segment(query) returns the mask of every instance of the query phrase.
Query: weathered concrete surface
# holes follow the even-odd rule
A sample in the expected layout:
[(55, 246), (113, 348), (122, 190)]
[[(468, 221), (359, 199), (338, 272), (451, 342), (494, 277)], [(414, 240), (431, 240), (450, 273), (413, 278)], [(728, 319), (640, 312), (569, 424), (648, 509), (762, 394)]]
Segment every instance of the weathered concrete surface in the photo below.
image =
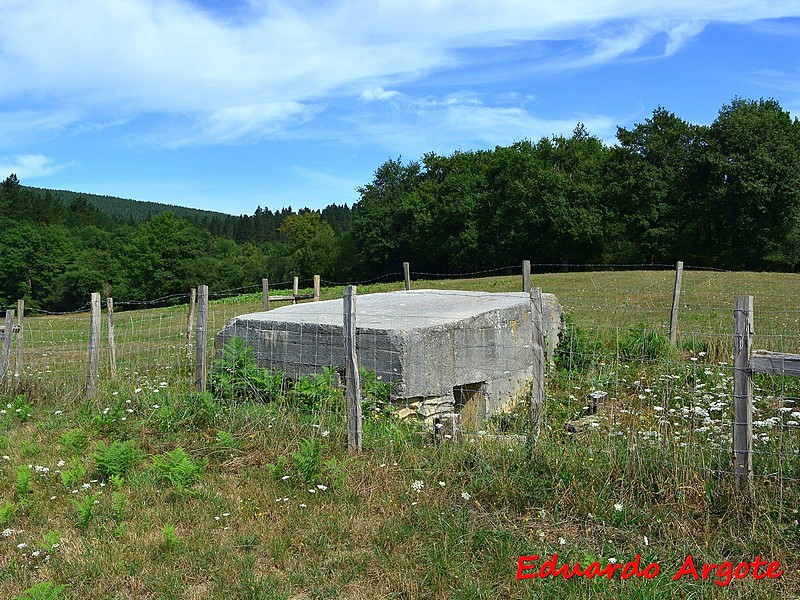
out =
[[(357, 296), (356, 302), (357, 350), (361, 367), (376, 372), (380, 380), (393, 383), (393, 398), (404, 401), (409, 410), (427, 419), (454, 411), (464, 412), (465, 427), (475, 426), (489, 416), (498, 412), (525, 389), (531, 378), (532, 358), (532, 329), (530, 296), (525, 293), (495, 293), (431, 290), (413, 290)], [(343, 368), (342, 300), (285, 306), (269, 312), (254, 313), (233, 318), (217, 336), (218, 346), (234, 335), (245, 339), (254, 349), (259, 365), (274, 370), (281, 370), (290, 377), (319, 371), (323, 367)], [(557, 297), (543, 293), (545, 330), (548, 348), (556, 348), (561, 322), (561, 311)]]

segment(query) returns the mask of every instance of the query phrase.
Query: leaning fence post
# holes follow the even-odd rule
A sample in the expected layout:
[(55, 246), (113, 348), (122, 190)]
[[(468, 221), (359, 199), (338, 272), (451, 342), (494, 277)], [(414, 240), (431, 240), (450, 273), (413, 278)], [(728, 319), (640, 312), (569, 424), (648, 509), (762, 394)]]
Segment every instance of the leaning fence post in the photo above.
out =
[(362, 415), (360, 375), (356, 349), (356, 286), (346, 286), (344, 290), (343, 303), (343, 329), (345, 360), (345, 372), (347, 401), (348, 451), (360, 452), (362, 448)]
[(544, 331), (543, 300), (540, 287), (530, 289), (532, 329), (532, 386), (530, 406), (530, 423), (528, 437), (528, 443), (531, 450), (538, 440), (540, 434), (542, 415), (545, 397), (545, 354)]
[(733, 440), (735, 486), (738, 491), (750, 490), (753, 476), (752, 459), (752, 422), (753, 382), (750, 364), (751, 349), (753, 338), (753, 296), (735, 296), (734, 301), (734, 407)]
[(531, 264), (529, 260), (524, 260), (522, 263), (522, 291), (526, 293), (530, 293), (531, 289)]
[(95, 393), (98, 380), (99, 368), (100, 335), (101, 323), (101, 311), (100, 294), (96, 292), (91, 294), (90, 307), (90, 336), (89, 340), (88, 373), (85, 391), (85, 399), (89, 399), (93, 397)]
[(683, 261), (677, 261), (676, 266), (676, 273), (671, 314), (669, 336), (669, 340), (672, 345), (675, 345), (677, 338), (678, 316), (682, 281), (683, 267)]
[(18, 330), (16, 339), (17, 349), (17, 356), (16, 373), (19, 373), (21, 377), (24, 370), (24, 360), (25, 356), (24, 343), (24, 317), (25, 307), (24, 299), (19, 299), (17, 303), (17, 316)]
[(4, 379), (7, 373), (10, 361), (11, 347), (11, 339), (13, 331), (14, 311), (13, 309), (8, 309), (6, 310), (3, 334), (2, 354), (0, 356), (0, 380)]
[(404, 290), (411, 290), (410, 270), (410, 266), (409, 262), (403, 262), (404, 284)]
[(200, 285), (197, 289), (197, 315), (196, 338), (196, 362), (195, 385), (198, 392), (206, 392), (207, 359), (206, 354), (206, 334), (208, 314), (208, 285)]
[(116, 357), (116, 349), (114, 333), (114, 317), (113, 298), (109, 297), (106, 299), (107, 307), (107, 323), (108, 335), (109, 353), (110, 375), (111, 379), (115, 380), (117, 376)]

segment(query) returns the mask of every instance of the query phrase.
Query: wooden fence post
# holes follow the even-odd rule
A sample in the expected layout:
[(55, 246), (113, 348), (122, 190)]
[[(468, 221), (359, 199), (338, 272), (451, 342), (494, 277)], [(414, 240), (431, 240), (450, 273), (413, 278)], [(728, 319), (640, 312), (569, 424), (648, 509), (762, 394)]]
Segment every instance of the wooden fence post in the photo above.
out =
[(25, 349), (24, 348), (24, 320), (25, 306), (24, 299), (19, 299), (17, 303), (17, 316), (18, 330), (16, 339), (17, 349), (17, 358), (16, 371), (21, 377), (24, 370)]
[(0, 355), (0, 380), (4, 379), (7, 373), (10, 361), (11, 347), (11, 338), (13, 334), (14, 316), (14, 309), (6, 309), (3, 335), (2, 352)]
[(116, 349), (114, 333), (114, 319), (113, 298), (109, 297), (106, 299), (107, 309), (107, 325), (108, 333), (109, 355), (110, 376), (112, 380), (115, 380), (117, 376), (116, 355)]
[(292, 296), (292, 304), (296, 304), (297, 303), (297, 299), (299, 287), (299, 277), (295, 276), (293, 279)]
[(270, 311), (270, 305), (269, 286), (268, 279), (264, 278), (266, 279), (262, 279), (262, 307), (264, 311)]
[(192, 347), (192, 339), (194, 324), (196, 304), (196, 297), (197, 293), (196, 288), (192, 287), (190, 291), (188, 313), (187, 317), (186, 336), (186, 341), (185, 345), (187, 357), (190, 359)]
[(195, 386), (198, 392), (206, 392), (207, 367), (206, 344), (206, 336), (208, 313), (208, 285), (199, 285), (197, 291), (197, 315), (196, 338), (196, 363)]
[(360, 376), (357, 356), (356, 339), (356, 286), (346, 286), (344, 290), (343, 305), (343, 329), (345, 360), (345, 371), (347, 402), (348, 444), (348, 450), (354, 452), (360, 452), (362, 448), (362, 416)]
[(540, 434), (542, 414), (545, 398), (545, 353), (544, 330), (543, 301), (541, 288), (535, 287), (530, 290), (532, 329), (532, 386), (530, 406), (530, 423), (528, 437), (529, 450), (532, 450), (538, 440)]
[(91, 398), (95, 395), (98, 380), (99, 368), (101, 317), (101, 308), (100, 293), (91, 293), (90, 329), (88, 363), (88, 373), (86, 386), (84, 395), (86, 400)]
[(404, 284), (404, 290), (411, 290), (410, 267), (409, 262), (403, 262)]
[(313, 288), (313, 301), (316, 302), (320, 300), (320, 275), (314, 275)]
[(733, 440), (735, 487), (738, 491), (752, 490), (751, 484), (753, 475), (752, 464), (752, 422), (753, 382), (750, 361), (753, 336), (753, 296), (735, 296), (734, 301), (734, 407)]
[(522, 263), (522, 291), (526, 293), (531, 293), (531, 264), (529, 260), (524, 260)]
[(671, 314), (669, 336), (669, 340), (672, 345), (676, 344), (677, 337), (678, 317), (682, 282), (683, 266), (683, 261), (677, 261), (676, 266), (676, 273)]

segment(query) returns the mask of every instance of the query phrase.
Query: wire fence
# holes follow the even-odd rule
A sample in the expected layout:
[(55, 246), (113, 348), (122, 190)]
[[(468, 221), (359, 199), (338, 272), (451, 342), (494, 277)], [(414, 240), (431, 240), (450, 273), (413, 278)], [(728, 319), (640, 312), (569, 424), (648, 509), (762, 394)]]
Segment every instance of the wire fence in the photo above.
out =
[[(533, 284), (557, 298), (565, 320), (556, 317), (548, 326), (559, 328), (559, 343), (548, 348), (546, 397), (541, 434), (558, 443), (587, 444), (627, 461), (645, 452), (659, 453), (667, 464), (715, 478), (732, 474), (733, 386), (733, 296), (743, 294), (754, 296), (754, 348), (800, 354), (800, 309), (796, 303), (800, 274), (736, 273), (686, 267), (682, 283), (676, 344), (668, 343), (675, 273), (664, 265), (609, 266), (604, 270), (571, 266), (569, 272), (545, 272), (554, 265), (533, 265)], [(529, 433), (531, 330), (529, 302), (521, 291), (520, 266), (465, 274), (415, 273), (412, 289), (435, 288), (436, 294), (409, 294), (393, 304), (377, 294), (403, 289), (402, 271), (359, 283), (356, 320), (366, 443), (387, 439), (409, 444), (407, 432), (396, 424), (410, 420), (418, 423), (417, 438), (436, 433), (440, 441), (462, 431), (467, 440), (489, 437), (511, 440)], [(233, 401), (283, 402), (324, 420), (345, 419), (341, 284), (323, 280), (322, 299), (337, 302), (297, 303), (264, 314), (260, 286), (209, 292), (206, 353), (211, 359), (209, 392)], [(96, 405), (123, 419), (130, 399), (158, 411), (163, 398), (194, 394), (196, 361), (194, 317), (190, 317), (189, 293), (151, 300), (114, 299), (115, 364), (112, 370), (108, 326), (104, 315)], [(65, 402), (81, 401), (86, 389), (90, 339), (90, 313), (85, 309), (63, 315), (29, 310), (16, 331), (4, 334), (5, 388), (8, 394), (34, 394)], [(752, 460), (755, 477), (793, 486), (800, 478), (800, 379), (782, 373), (753, 375)], [(293, 282), (270, 283), (273, 289), (289, 288)], [(225, 344), (235, 338), (243, 341), (241, 348)], [(460, 430), (450, 416), (459, 415)]]

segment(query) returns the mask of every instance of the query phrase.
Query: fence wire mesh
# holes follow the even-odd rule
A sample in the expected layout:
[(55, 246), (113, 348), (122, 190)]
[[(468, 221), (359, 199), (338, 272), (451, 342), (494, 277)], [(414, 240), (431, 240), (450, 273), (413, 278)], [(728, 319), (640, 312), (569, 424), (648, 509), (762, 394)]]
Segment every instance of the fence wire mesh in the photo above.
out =
[[(557, 348), (549, 348), (543, 433), (556, 443), (585, 444), (633, 467), (644, 454), (659, 456), (667, 468), (684, 469), (688, 478), (731, 474), (733, 295), (748, 293), (755, 297), (755, 348), (800, 354), (800, 312), (795, 305), (800, 275), (733, 273), (688, 269), (684, 270), (676, 346), (667, 342), (675, 272), (666, 270), (547, 273), (533, 274), (534, 285), (557, 297), (565, 316)], [(459, 414), (466, 442), (485, 435), (511, 440), (528, 434), (529, 364), (522, 359), (532, 351), (525, 314), (455, 317), (451, 314), (410, 307), (401, 316), (357, 311), (357, 352), (361, 368), (365, 446), (411, 444), (438, 432), (445, 438), (456, 434), (450, 415)], [(335, 308), (306, 302), (270, 314), (302, 313), (302, 320), (251, 321), (242, 316), (263, 311), (260, 286), (209, 294), (206, 355), (210, 358), (209, 392), (222, 399), (239, 402), (261, 401), (303, 412), (324, 431), (346, 422), (341, 300)], [(106, 312), (102, 316), (100, 383), (95, 402), (121, 418), (134, 398), (137, 409), (159, 411), (165, 397), (193, 394), (196, 357), (193, 341), (196, 324), (189, 318), (188, 295), (148, 302), (114, 299), (115, 375), (111, 370)], [(71, 402), (82, 398), (88, 373), (89, 313), (50, 314), (28, 310), (23, 323), (24, 335), (12, 334), (4, 385), (9, 393), (36, 392)], [(753, 464), (755, 477), (794, 485), (800, 478), (800, 379), (782, 374), (754, 376), (753, 431)], [(415, 280), (412, 287), (472, 291), (471, 301), (491, 300), (494, 292), (520, 291), (519, 274), (497, 275), (494, 271), (460, 279)], [(402, 289), (402, 283), (383, 283), (377, 278), (359, 288), (357, 307), (369, 307), (369, 293)], [(343, 289), (324, 281), (323, 300), (341, 299)], [(230, 335), (218, 341), (217, 334), (230, 322)], [(291, 281), (271, 285), (277, 290), (291, 286)], [(273, 300), (273, 309), (293, 303)], [(231, 343), (232, 336), (243, 340), (240, 346)]]

